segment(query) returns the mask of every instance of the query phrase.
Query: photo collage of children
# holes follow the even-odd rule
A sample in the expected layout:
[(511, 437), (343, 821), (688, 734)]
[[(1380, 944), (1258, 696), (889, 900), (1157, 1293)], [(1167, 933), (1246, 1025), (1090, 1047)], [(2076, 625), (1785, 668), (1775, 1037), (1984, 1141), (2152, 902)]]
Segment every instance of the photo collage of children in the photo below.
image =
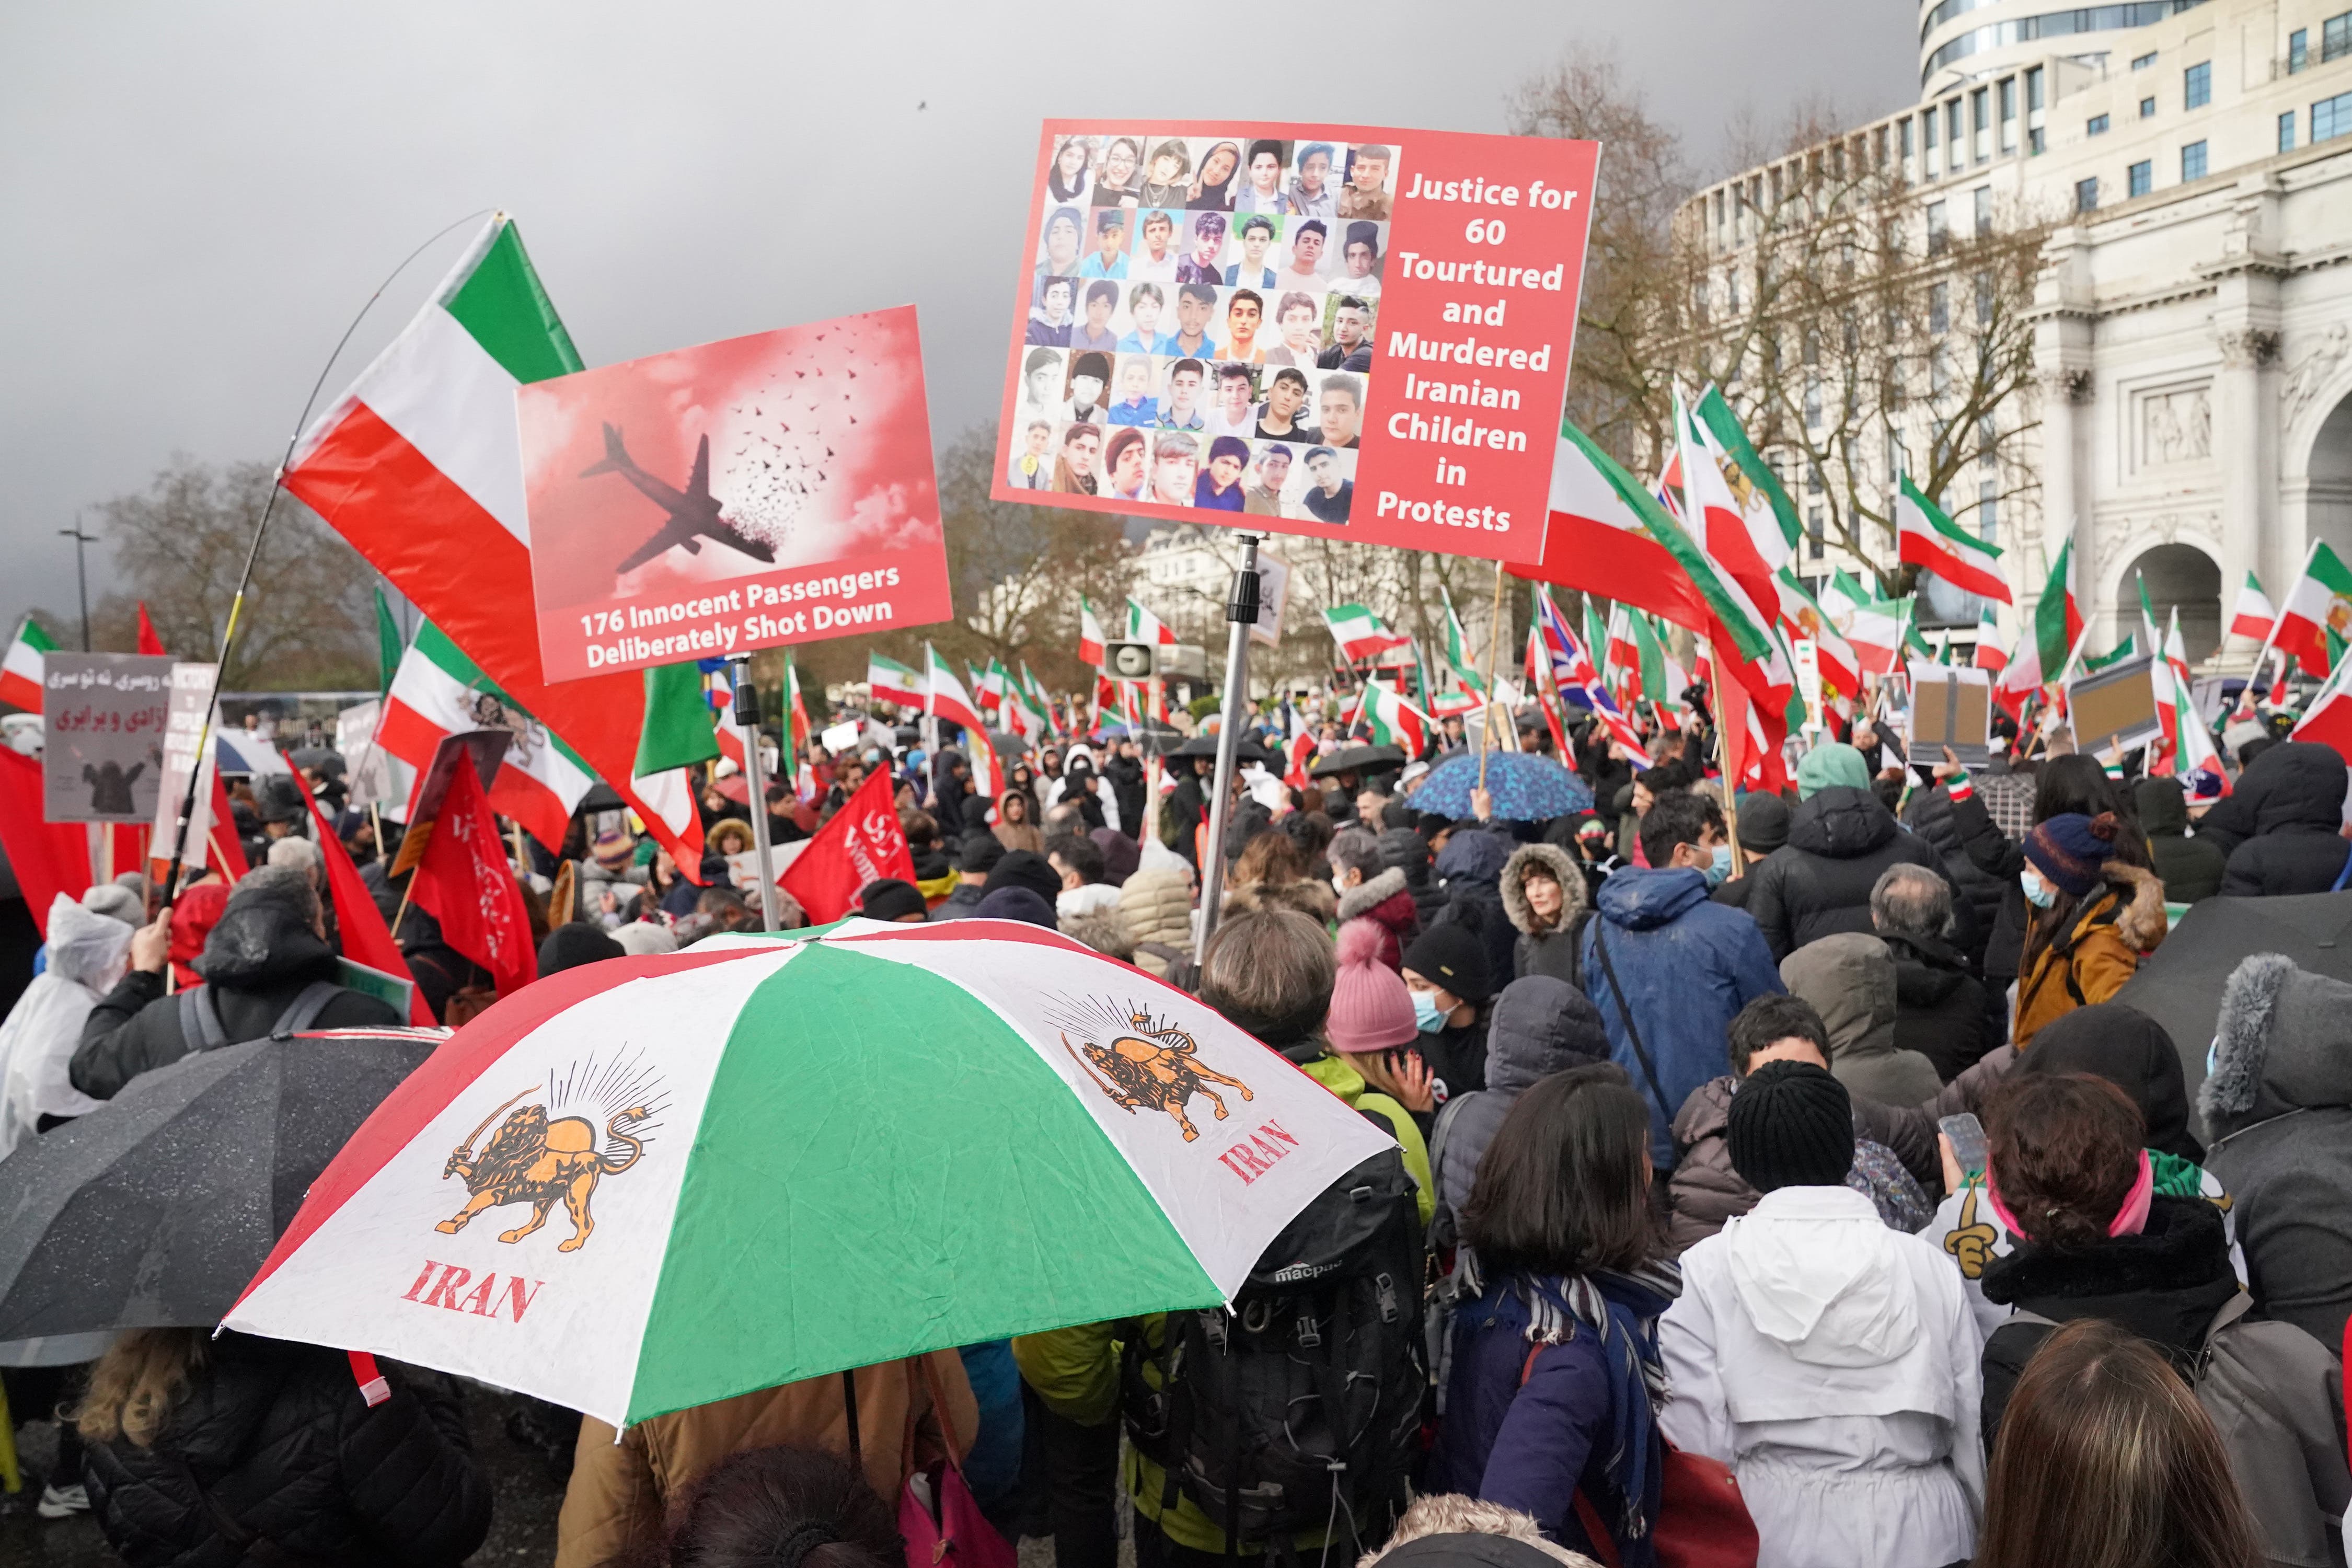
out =
[(1015, 489), (1340, 523), (1348, 521), (1375, 340), (1400, 150), (1396, 145), (1144, 133), (1056, 137), (1034, 251), (1007, 479)]

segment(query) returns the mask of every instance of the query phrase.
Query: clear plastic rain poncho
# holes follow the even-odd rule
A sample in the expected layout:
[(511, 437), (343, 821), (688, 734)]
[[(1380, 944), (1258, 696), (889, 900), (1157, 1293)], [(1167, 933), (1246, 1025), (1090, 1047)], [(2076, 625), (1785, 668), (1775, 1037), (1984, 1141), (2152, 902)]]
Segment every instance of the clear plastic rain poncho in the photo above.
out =
[(76, 1117), (95, 1110), (100, 1103), (71, 1088), (68, 1071), (88, 1015), (125, 973), (133, 928), (127, 922), (90, 910), (66, 895), (58, 894), (48, 914), (46, 969), (31, 984), (0, 1026), (0, 1158), (12, 1152), (19, 1141), (32, 1132), (42, 1116)]

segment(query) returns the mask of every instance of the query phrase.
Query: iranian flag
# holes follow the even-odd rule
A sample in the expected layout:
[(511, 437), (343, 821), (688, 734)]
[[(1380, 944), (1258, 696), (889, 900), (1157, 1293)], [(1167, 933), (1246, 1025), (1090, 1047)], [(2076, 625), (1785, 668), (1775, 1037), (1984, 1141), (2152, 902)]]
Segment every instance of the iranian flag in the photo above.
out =
[(1476, 669), (1465, 629), (1451, 602), (1450, 595), (1441, 584), (1441, 596), (1446, 618), (1444, 663), (1462, 689), (1483, 702), (1487, 683)]
[(1427, 715), (1384, 682), (1375, 679), (1368, 683), (1360, 712), (1371, 733), (1371, 744), (1399, 746), (1409, 760), (1420, 757), (1435, 728)]
[(1559, 586), (1595, 593), (1628, 603), (1693, 630), (1703, 631), (1706, 613), (1692, 583), (1675, 556), (1647, 525), (1647, 515), (1657, 510), (1655, 499), (1643, 495), (1648, 509), (1630, 502), (1620, 480), (1630, 483), (1622, 469), (1576, 426), (1564, 421), (1551, 479), (1541, 560), (1535, 566), (1513, 568), (1517, 574)]
[(485, 729), (508, 731), (511, 738), (488, 797), (492, 810), (518, 823), (551, 853), (560, 851), (573, 811), (596, 778), (593, 770), (571, 748), (494, 682), (430, 620), (423, 621), (396, 670), (376, 735), (384, 751), (423, 773), (442, 739), (452, 733)]
[(1080, 595), (1080, 631), (1078, 657), (1082, 663), (1099, 668), (1104, 662), (1106, 639), (1095, 609), (1087, 599)]
[(1824, 614), (1840, 631), (1854, 652), (1861, 673), (1889, 674), (1898, 662), (1902, 631), (1895, 602), (1884, 600), (1864, 587), (1842, 568), (1834, 572), (1818, 601)]
[(29, 616), (22, 621), (0, 662), (0, 700), (29, 712), (40, 713), (44, 708), (45, 656), (57, 645)]
[(2305, 672), (2317, 678), (2328, 675), (2331, 663), (2327, 632), (2352, 616), (2352, 572), (2326, 542), (2314, 540), (2302, 572), (2285, 599), (2273, 632), (2273, 644), (2298, 661)]
[(2341, 660), (2309, 701), (2290, 739), (2324, 743), (2332, 747), (2341, 755), (2352, 760), (2352, 659)]
[(2040, 671), (2063, 671), (2084, 626), (2079, 605), (2075, 563), (2070, 538), (2061, 548), (2033, 610), (2034, 644)]
[(1979, 625), (1973, 657), (1974, 667), (1998, 674), (2008, 664), (2008, 657), (1999, 641), (1997, 617), (1990, 605), (1980, 608)]
[(1652, 697), (1639, 640), (1632, 626), (1632, 611), (1623, 604), (1613, 605), (1606, 623), (1606, 666), (1614, 678), (1613, 689), (1622, 705), (1629, 709)]
[(1394, 633), (1372, 612), (1362, 605), (1347, 604), (1327, 608), (1323, 613), (1327, 625), (1337, 643), (1344, 662), (1351, 666), (1377, 658), (1381, 653), (1410, 647), (1410, 639)]
[(1712, 432), (1683, 406), (1677, 391), (1675, 411), (1685, 501), (1684, 518), (1696, 543), (1717, 565), (1746, 592), (1768, 634), (1780, 616), (1776, 573), (1793, 554), (1767, 501), (1749, 486), (1745, 496), (1736, 492), (1725, 471), (1727, 465), (1738, 470)]
[(2011, 593), (1999, 562), (2001, 552), (1995, 546), (1969, 533), (1922, 492), (1906, 474), (1900, 480), (1895, 506), (1899, 561), (1917, 566), (1973, 595), (2004, 603), (2011, 603)]
[(1817, 664), (1824, 688), (1833, 695), (1859, 696), (1864, 664), (1856, 646), (1844, 635), (1822, 602), (1812, 597), (1790, 567), (1783, 566), (1779, 574), (1782, 595), (1783, 627), (1793, 636), (1805, 637), (1815, 643)]
[(971, 731), (984, 730), (985, 725), (978, 704), (950, 666), (926, 643), (925, 711)]
[(1163, 646), (1175, 646), (1178, 640), (1174, 633), (1150, 610), (1131, 597), (1127, 600), (1127, 633), (1128, 640)]
[(1774, 471), (1747, 437), (1739, 422), (1717, 387), (1710, 384), (1693, 410), (1752, 488), (1769, 508), (1789, 552), (1794, 552), (1804, 532), (1798, 508)]
[(867, 679), (872, 699), (877, 701), (887, 701), (902, 708), (914, 709), (925, 706), (924, 679), (914, 669), (877, 653), (869, 653)]
[(1679, 714), (1688, 711), (1681, 694), (1691, 685), (1687, 675), (1667, 649), (1665, 640), (1649, 616), (1636, 610), (1630, 614), (1643, 670), (1642, 683), (1648, 701), (1663, 712)]
[(302, 437), (282, 478), (286, 489), (315, 510), (446, 635), (485, 675), (619, 792), (690, 876), (699, 877), (701, 829), (687, 766), (719, 754), (693, 663), (547, 684), (541, 678), (515, 400), (518, 386), (581, 370), (583, 363), (539, 280), (510, 217), (494, 215), (415, 319)]
[(2260, 641), (2269, 639), (2276, 616), (2275, 610), (2255, 574), (2249, 570), (2237, 600), (2228, 631), (2230, 635), (2246, 637)]

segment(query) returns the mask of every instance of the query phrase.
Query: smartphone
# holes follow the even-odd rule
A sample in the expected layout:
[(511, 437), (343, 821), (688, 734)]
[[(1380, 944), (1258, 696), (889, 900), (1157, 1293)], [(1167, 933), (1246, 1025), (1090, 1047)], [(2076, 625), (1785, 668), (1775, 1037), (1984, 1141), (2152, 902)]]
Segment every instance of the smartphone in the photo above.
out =
[(1980, 1122), (1973, 1113), (1963, 1113), (1939, 1119), (1938, 1129), (1951, 1143), (1955, 1156), (1964, 1173), (1970, 1178), (1981, 1177), (1987, 1166), (1988, 1140)]

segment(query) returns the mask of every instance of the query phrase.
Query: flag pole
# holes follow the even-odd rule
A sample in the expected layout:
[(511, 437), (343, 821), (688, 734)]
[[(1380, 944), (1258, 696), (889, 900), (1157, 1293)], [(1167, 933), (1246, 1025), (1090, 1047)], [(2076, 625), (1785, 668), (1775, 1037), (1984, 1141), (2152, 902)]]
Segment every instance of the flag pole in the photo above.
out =
[(204, 761), (213, 742), (211, 731), (229, 659), (259, 552), (291, 458), (308, 425), (317, 398), (341, 353), (372, 307), (415, 258), (453, 230), (487, 214), (495, 217), (495, 209), (482, 209), (450, 223), (415, 247), (386, 276), (352, 320), (319, 373), (271, 480), (230, 605), (216, 658), (215, 678), (200, 725), (195, 758), (177, 816), (173, 846), (161, 893), (160, 909), (170, 910), (175, 898), (194, 811), (198, 780), (204, 775)]
[(732, 721), (742, 732), (745, 753), (744, 770), (749, 793), (763, 931), (779, 930), (779, 916), (760, 745), (758, 695), (750, 677), (750, 653), (729, 655), (733, 701)]
[(2275, 642), (2276, 631), (2285, 614), (2284, 605), (2292, 601), (2295, 590), (2308, 574), (2321, 541), (2315, 537), (2307, 550), (2305, 560), (2283, 599), (2273, 606), (2271, 624), (2249, 673), (2247, 684), (2242, 694), (2241, 705), (2249, 715), (2256, 711), (2253, 695), (2254, 687), (2262, 673), (2264, 663)]
[(1490, 735), (1494, 721), (1495, 699), (1498, 689), (1496, 683), (1501, 606), (1505, 577), (1503, 562), (1496, 559), (1494, 589), (1490, 609), (1490, 635), (1487, 668), (1487, 689), (1483, 706), (1478, 760), (1478, 791), (1486, 790)]
[(1230, 623), (1225, 679), (1209, 812), (1208, 840), (1202, 858), (1200, 938), (1195, 962), (1202, 962), (1218, 921), (1223, 887), (1223, 847), (1232, 783), (1236, 763), (1241, 716), (1247, 704), (1247, 665), (1250, 636), (1260, 611), (1260, 584), (1256, 565), (1260, 536), (1244, 532), (1241, 538), (1242, 559), (1234, 579), (1225, 616)]

